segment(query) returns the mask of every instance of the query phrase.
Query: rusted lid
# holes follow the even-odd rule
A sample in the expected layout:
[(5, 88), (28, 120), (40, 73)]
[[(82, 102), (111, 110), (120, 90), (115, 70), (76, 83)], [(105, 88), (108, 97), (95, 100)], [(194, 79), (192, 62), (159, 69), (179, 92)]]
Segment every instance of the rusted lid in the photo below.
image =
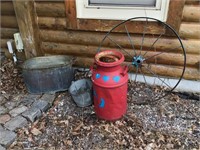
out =
[(96, 64), (101, 66), (108, 67), (120, 65), (124, 60), (124, 55), (122, 53), (115, 50), (105, 50), (103, 51), (102, 51), (96, 54), (95, 56), (95, 60)]

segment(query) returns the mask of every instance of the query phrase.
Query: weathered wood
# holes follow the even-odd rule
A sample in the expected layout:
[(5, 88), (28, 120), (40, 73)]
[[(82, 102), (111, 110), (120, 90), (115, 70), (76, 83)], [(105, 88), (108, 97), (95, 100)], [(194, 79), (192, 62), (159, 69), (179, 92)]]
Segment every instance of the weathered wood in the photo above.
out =
[(7, 48), (7, 41), (11, 40), (9, 39), (1, 39), (1, 48)]
[(183, 38), (192, 39), (200, 39), (200, 24), (198, 23), (182, 23), (180, 27), (179, 35)]
[(1, 27), (10, 28), (18, 28), (18, 26), (17, 21), (15, 16), (1, 16)]
[(1, 1), (1, 15), (8, 15), (15, 16), (15, 14), (13, 6), (12, 1)]
[(17, 0), (13, 0), (14, 7), (20, 32), (21, 34), (22, 40), (24, 44), (24, 47), (26, 58), (29, 58), (37, 56), (42, 55), (42, 51), (40, 50), (40, 46), (39, 29), (37, 23), (37, 17), (34, 6), (34, 2), (33, 0), (25, 1)]
[[(61, 54), (77, 56), (82, 57), (94, 57), (97, 52), (97, 47), (95, 46), (68, 44), (54, 43), (46, 42), (42, 42), (41, 46), (45, 53), (57, 54)], [(163, 53), (151, 51), (147, 51), (143, 50), (143, 51), (138, 50), (134, 51), (131, 49), (126, 49), (125, 51), (121, 50), (120, 51), (124, 54), (126, 61), (131, 62), (132, 60), (131, 56), (129, 55), (134, 56), (136, 51), (136, 54), (139, 54), (144, 55), (145, 53), (145, 58), (152, 58), (147, 61), (149, 63), (163, 64), (170, 65), (175, 66), (173, 65), (179, 66), (183, 66), (184, 64), (184, 58), (182, 54), (167, 53), (165, 52)], [(187, 60), (186, 65), (189, 66), (199, 68), (198, 63), (200, 60), (200, 56), (198, 55), (187, 54)], [(110, 49), (112, 48), (106, 47), (102, 49)], [(126, 54), (129, 53), (130, 55)], [(154, 56), (156, 56), (155, 57), (151, 57)]]
[[(103, 20), (85, 19), (79, 19), (77, 20), (78, 24), (77, 27), (79, 30), (96, 31), (108, 31), (112, 29), (112, 28), (123, 21), (119, 20), (121, 21), (111, 20)], [(136, 33), (140, 34), (144, 32), (144, 26), (146, 26), (146, 21), (142, 21), (134, 20), (136, 21), (127, 22), (126, 25), (130, 33)], [(161, 26), (156, 22), (148, 22), (145, 33), (148, 34), (160, 34), (166, 31), (163, 30), (163, 26)], [(125, 28), (122, 24), (122, 26), (117, 27), (113, 32), (126, 32)]]
[[(151, 72), (144, 67), (143, 68), (142, 72), (145, 74), (156, 77), (151, 73), (154, 72), (153, 73), (163, 77), (180, 78), (181, 74), (182, 74), (183, 68), (181, 68), (178, 66), (173, 66), (159, 65), (155, 65), (151, 64), (151, 65), (145, 67), (151, 68), (150, 69), (152, 72)], [(192, 68), (188, 68), (190, 67), (186, 68), (183, 78), (185, 79), (194, 80), (199, 80), (200, 78), (199, 74), (198, 69)], [(136, 72), (132, 66), (129, 71)]]
[(59, 1), (49, 2), (51, 1), (45, 2), (40, 2), (42, 1), (38, 2), (40, 1), (36, 2), (36, 11), (38, 16), (49, 17), (66, 17), (65, 10), (65, 8), (64, 1)]
[[(78, 28), (76, 28), (68, 26), (69, 29), (90, 30), (91, 31), (106, 31), (110, 30), (113, 26), (121, 22), (121, 21), (112, 20), (108, 20), (90, 19), (77, 19), (75, 15), (74, 14), (76, 13), (76, 9), (71, 7), (72, 8), (67, 7), (71, 5), (74, 6), (75, 6), (75, 0), (65, 0), (66, 6), (67, 6), (66, 11), (67, 14), (69, 14), (68, 10), (70, 10), (70, 16), (67, 21), (69, 22), (73, 22), (73, 23), (78, 25), (74, 26)], [(176, 1), (171, 0), (170, 2), (168, 16), (167, 23), (174, 27), (178, 32), (181, 21), (182, 12), (185, 1), (186, 0), (181, 0)], [(140, 21), (136, 22), (138, 23), (132, 22), (132, 29), (134, 33), (142, 33), (143, 31), (143, 26), (141, 22)], [(162, 29), (158, 28), (154, 28), (154, 30), (151, 30), (151, 33), (157, 34), (161, 33), (156, 30), (160, 30), (159, 31)], [(151, 25), (149, 26), (155, 26), (158, 24), (154, 23), (150, 23)], [(149, 29), (147, 29), (147, 33), (150, 33)], [(118, 32), (122, 32), (120, 28)], [(134, 30), (136, 26), (137, 28), (138, 29)], [(131, 30), (130, 32), (132, 32)]]
[[(23, 61), (25, 61), (25, 56), (24, 52), (19, 52), (15, 50), (15, 49), (14, 47), (15, 54), (18, 60)], [(13, 57), (11, 53), (8, 52), (10, 51), (6, 48), (1, 48), (1, 52), (3, 52), (6, 57), (10, 59), (13, 59)]]
[(182, 18), (182, 14), (185, 2), (185, 0), (170, 0), (169, 7), (168, 15), (167, 20), (167, 24), (171, 25), (176, 31), (179, 31), (180, 26)]
[(13, 34), (19, 32), (19, 30), (14, 28), (1, 28), (0, 31), (1, 29), (0, 33), (1, 31), (1, 38), (13, 38)]
[(199, 22), (200, 20), (200, 5), (196, 6), (193, 6), (185, 5), (183, 12), (183, 21), (194, 22)]
[(65, 18), (49, 17), (38, 17), (38, 24), (40, 29), (49, 29), (62, 30), (67, 29), (67, 24), (65, 23), (67, 23)]
[(66, 13), (66, 17), (67, 27), (71, 29), (76, 29), (77, 27), (76, 11), (76, 9), (75, 0), (68, 0), (70, 1), (65, 1)]
[(200, 5), (200, 1), (198, 0), (186, 0), (185, 4), (192, 5)]
[(199, 45), (200, 41), (200, 40), (195, 40), (189, 39), (191, 40), (182, 40), (184, 46), (187, 53), (188, 54), (198, 54), (199, 56), (200, 50), (200, 43)]
[[(72, 31), (59, 31), (45, 30), (41, 30), (41, 40), (45, 42), (64, 43), (78, 44), (89, 45), (93, 45), (98, 47), (101, 41), (105, 35), (105, 33), (96, 32), (92, 32)], [(181, 50), (180, 44), (177, 38), (162, 38), (158, 40), (158, 42), (153, 46), (156, 47), (156, 50), (165, 51), (175, 48), (177, 48), (172, 51), (177, 53), (182, 53), (182, 48)], [(182, 40), (188, 54), (199, 54), (200, 44), (199, 45), (200, 40)], [(117, 34), (112, 34), (111, 38), (124, 48), (131, 48), (131, 45), (127, 36), (128, 35), (119, 34), (115, 33)], [(143, 49), (149, 49), (156, 39), (156, 37), (149, 36), (145, 36), (144, 44), (143, 45)], [(134, 41), (135, 48), (141, 49), (140, 48), (142, 39), (142, 35), (131, 35), (132, 39), (132, 41)], [(104, 43), (103, 46), (108, 47), (118, 48), (118, 46), (111, 41), (107, 39)], [(54, 36), (49, 36), (49, 35), (53, 35)]]
[[(77, 27), (75, 21), (69, 18), (74, 15), (69, 15), (71, 16), (67, 17), (67, 22), (65, 18), (46, 17), (39, 17), (38, 20), (39, 27), (45, 29), (73, 29), (77, 30), (96, 31), (101, 31), (106, 32), (110, 30), (116, 25), (123, 21), (103, 20), (84, 19), (78, 19), (77, 22)], [(128, 28), (130, 33), (143, 33), (144, 27), (145, 22), (139, 21), (135, 21), (137, 22), (130, 22), (126, 24), (127, 28)], [(153, 34), (160, 34), (164, 32), (163, 26), (161, 26), (158, 24), (154, 22), (149, 22), (146, 31), (146, 33)], [(115, 30), (113, 31), (116, 32), (126, 32), (124, 26), (121, 26)], [(57, 22), (55, 22), (56, 19), (60, 20)]]
[(94, 57), (97, 52), (97, 47), (95, 46), (78, 45), (76, 44), (64, 44), (58, 43), (46, 42), (42, 42), (41, 47), (43, 49), (44, 53), (59, 54), (69, 55), (78, 56), (90, 57)]
[(10, 54), (7, 48), (1, 48), (1, 52), (3, 52), (6, 57), (7, 58), (12, 59), (12, 57), (13, 57), (11, 53)]
[[(173, 66), (157, 65), (150, 65), (151, 70), (158, 75), (160, 75), (166, 77), (172, 77), (179, 78), (181, 74), (183, 69), (178, 66), (176, 67), (177, 66), (171, 67)], [(78, 57), (77, 58), (74, 66), (82, 67), (86, 67), (88, 68), (93, 65), (94, 61), (94, 58)], [(199, 80), (200, 78), (198, 69), (187, 67), (189, 68), (186, 68), (184, 76), (185, 79), (194, 80)], [(143, 72), (146, 74), (151, 75), (153, 74), (149, 73), (150, 72), (144, 69)], [(130, 72), (132, 72), (134, 71), (133, 67), (131, 67), (130, 70)], [(124, 65), (128, 64), (130, 63), (125, 62)]]
[(62, 2), (64, 3), (64, 0), (33, 0), (36, 2), (49, 2), (53, 3)]

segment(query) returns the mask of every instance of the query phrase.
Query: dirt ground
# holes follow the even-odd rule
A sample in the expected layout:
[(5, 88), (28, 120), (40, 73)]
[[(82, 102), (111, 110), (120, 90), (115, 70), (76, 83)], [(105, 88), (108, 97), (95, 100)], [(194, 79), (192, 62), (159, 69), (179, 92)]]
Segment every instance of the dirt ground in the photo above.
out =
[[(18, 130), (18, 137), (9, 149), (144, 149), (148, 150), (155, 149), (200, 149), (200, 101), (198, 95), (194, 95), (187, 93), (182, 94), (178, 93), (172, 93), (162, 99), (156, 103), (144, 104), (136, 103), (137, 98), (134, 94), (137, 90), (141, 92), (148, 88), (148, 86), (141, 84), (137, 87), (129, 82), (128, 97), (128, 109), (126, 115), (118, 121), (106, 121), (98, 119), (95, 114), (93, 106), (82, 108), (77, 107), (72, 98), (68, 92), (63, 92), (57, 93), (57, 97), (53, 105), (40, 119), (24, 128)], [(1, 66), (1, 95), (6, 97), (19, 94), (27, 93), (25, 86), (23, 82), (20, 70), (16, 68), (10, 60), (5, 60)], [(76, 79), (89, 77), (83, 72), (78, 72), (76, 75)]]

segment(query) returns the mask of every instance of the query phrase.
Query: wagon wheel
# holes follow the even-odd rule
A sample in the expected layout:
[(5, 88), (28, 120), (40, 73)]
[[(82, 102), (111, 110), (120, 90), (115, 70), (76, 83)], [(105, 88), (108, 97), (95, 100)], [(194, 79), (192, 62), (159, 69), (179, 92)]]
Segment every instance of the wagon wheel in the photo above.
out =
[[(134, 103), (145, 104), (157, 101), (161, 99), (167, 95), (175, 89), (178, 85), (183, 77), (185, 69), (186, 63), (186, 53), (180, 38), (176, 31), (172, 27), (165, 23), (159, 20), (153, 18), (145, 17), (136, 17), (123, 21), (115, 26), (105, 35), (100, 44), (98, 48), (98, 52), (105, 50), (114, 49), (122, 52), (125, 56), (125, 65), (128, 65), (129, 71), (133, 73), (130, 76), (132, 80), (131, 82), (133, 89), (129, 88), (129, 92), (134, 100)], [(138, 26), (138, 21), (140, 21), (140, 26)], [(140, 33), (142, 28), (142, 35), (137, 33)]]

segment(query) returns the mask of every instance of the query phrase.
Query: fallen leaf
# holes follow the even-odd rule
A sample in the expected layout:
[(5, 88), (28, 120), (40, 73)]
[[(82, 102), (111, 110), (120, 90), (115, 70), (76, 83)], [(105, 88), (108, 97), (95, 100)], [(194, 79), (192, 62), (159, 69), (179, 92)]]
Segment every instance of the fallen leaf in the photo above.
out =
[(37, 135), (42, 134), (42, 132), (36, 128), (33, 128), (31, 131), (31, 132), (33, 135)]
[(155, 144), (153, 143), (148, 144), (145, 148), (145, 150), (153, 150), (155, 148)]
[(76, 132), (72, 132), (72, 135), (79, 135), (81, 133)]
[(66, 146), (68, 145), (72, 146), (72, 141), (70, 140), (65, 140), (63, 141)]
[(80, 128), (84, 125), (82, 121), (78, 126), (79, 127), (77, 127), (73, 130), (76, 131), (80, 130)]
[(44, 121), (42, 121), (39, 126), (38, 130), (41, 130), (45, 128), (46, 122)]
[(63, 123), (68, 126), (69, 122), (68, 120), (63, 120), (59, 122), (62, 123)]

